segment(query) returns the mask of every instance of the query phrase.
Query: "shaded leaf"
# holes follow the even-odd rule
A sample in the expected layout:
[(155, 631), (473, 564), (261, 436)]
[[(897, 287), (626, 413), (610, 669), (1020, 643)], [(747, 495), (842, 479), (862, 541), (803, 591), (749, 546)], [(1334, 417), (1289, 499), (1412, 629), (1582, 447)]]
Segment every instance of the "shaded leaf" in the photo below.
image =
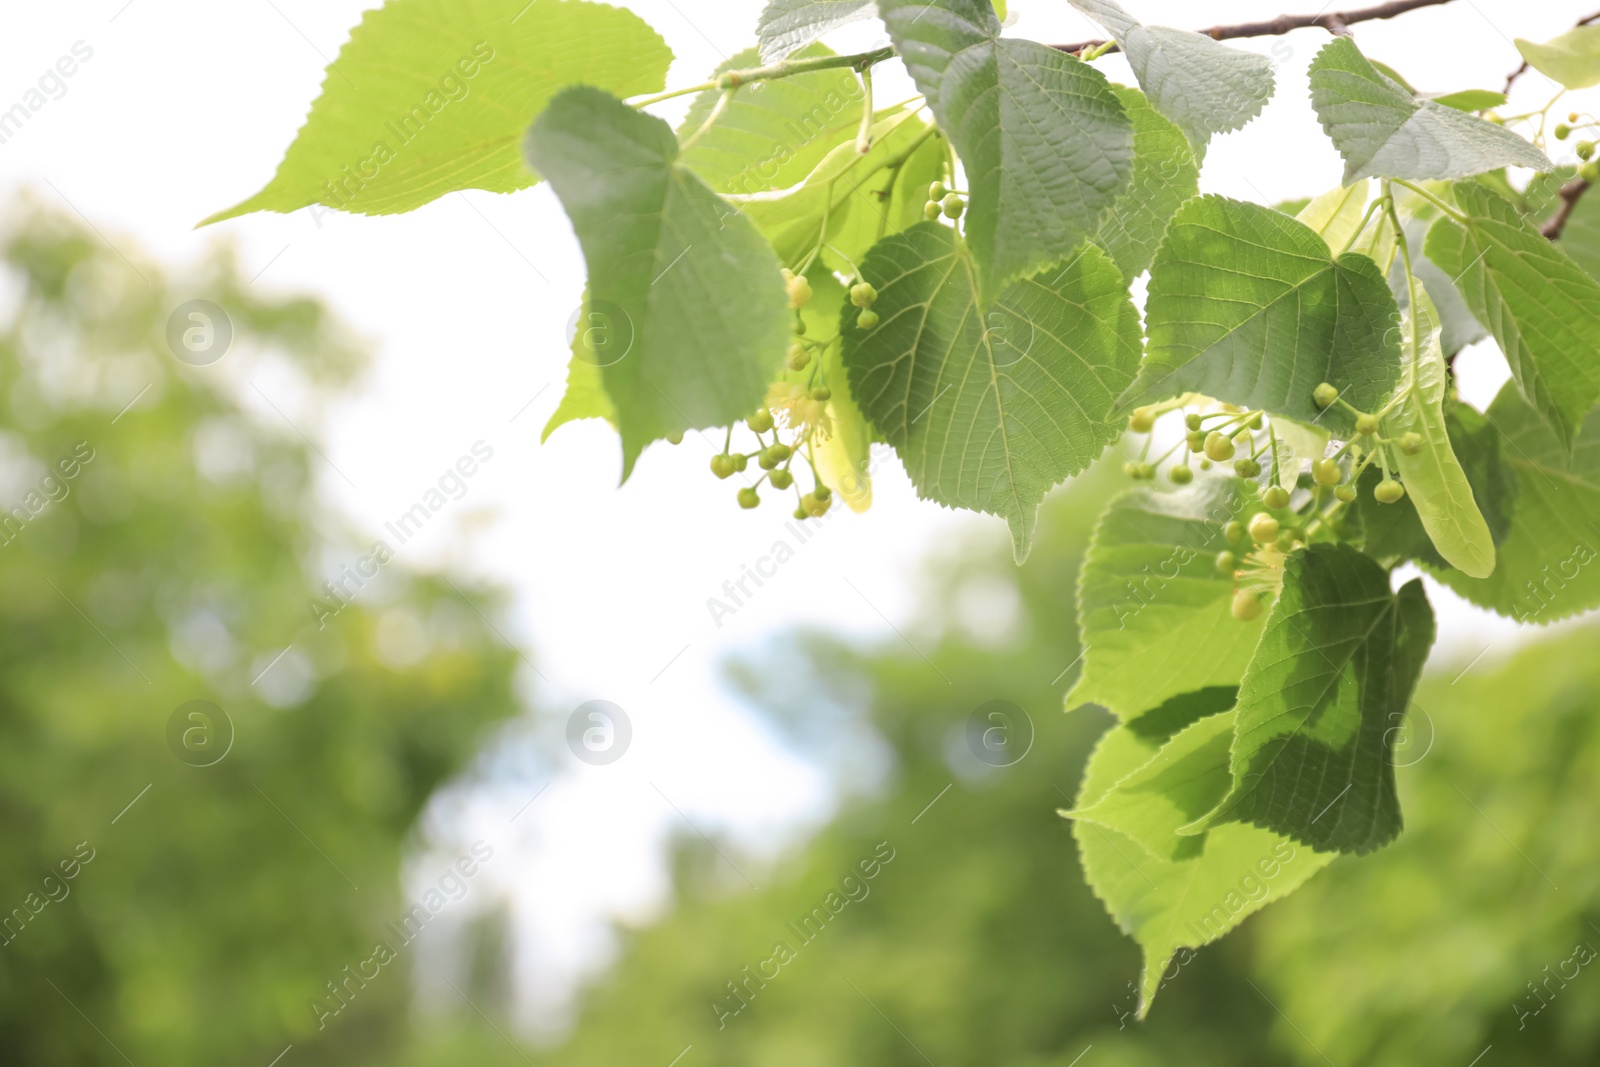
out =
[(787, 349), (789, 313), (778, 263), (769, 245), (749, 222), (677, 162), (678, 143), (667, 124), (595, 89), (577, 86), (561, 92), (531, 126), (524, 144), (531, 162), (549, 180), (573, 224), (590, 270), (588, 307), (611, 316), (615, 329), (625, 330), (631, 345), (619, 354), (612, 350), (601, 368), (605, 390), (614, 405), (622, 441), (624, 479), (647, 443), (685, 430), (728, 425), (758, 407)]
[(770, 63), (783, 59), (819, 39), (836, 28), (872, 17), (876, 13), (872, 0), (769, 0), (759, 17), (757, 28), (761, 61)]
[(987, 0), (884, 0), (878, 5), (885, 25), (909, 71), (964, 164), (970, 196), (964, 231), (977, 269), (980, 298), (991, 301), (1007, 283), (1061, 261), (1092, 231), (1131, 178), (1134, 152), (1132, 124), (1103, 75), (1070, 55), (1031, 41), (999, 38), (1000, 26)]
[(1323, 128), (1346, 161), (1344, 180), (1347, 184), (1362, 176), (1422, 179), (1458, 178), (1513, 165), (1545, 171), (1554, 166), (1542, 152), (1509, 130), (1434, 101), (1420, 98), (1375, 68), (1349, 37), (1337, 37), (1320, 51), (1309, 68), (1313, 102)]
[(1445, 215), (1430, 229), (1425, 247), (1428, 257), (1452, 278), (1475, 317), (1489, 328), (1508, 360), (1516, 380), (1535, 407), (1564, 441), (1571, 441), (1600, 394), (1600, 298), (1600, 285), (1520, 215), (1512, 204), (1478, 183), (1462, 182), (1453, 187), (1462, 216)]
[(1341, 408), (1319, 409), (1312, 398), (1317, 384), (1335, 383), (1358, 410), (1375, 410), (1392, 392), (1401, 371), (1395, 326), (1399, 315), (1385, 279), (1371, 259), (1351, 252), (1334, 259), (1326, 242), (1309, 227), (1270, 208), (1209, 196), (1190, 201), (1178, 212), (1152, 267), (1147, 310), (1148, 352), (1138, 380), (1123, 398), (1124, 407), (1190, 392), (1343, 430), (1354, 422)]
[(1213, 135), (1239, 129), (1257, 116), (1274, 93), (1273, 63), (1267, 57), (1230, 47), (1197, 32), (1141, 24), (1112, 0), (1071, 0), (1074, 7), (1106, 28), (1116, 40), (1153, 106), (1183, 129), (1199, 158)]
[(1285, 562), (1283, 587), (1239, 691), (1230, 791), (1209, 814), (1184, 826), (1179, 833), (1198, 834), (1232, 821), (1245, 822), (1289, 836), (1320, 851), (1367, 853), (1392, 840), (1400, 831), (1401, 819), (1390, 752), (1434, 637), (1434, 620), (1419, 579), (1391, 594), (1388, 571), (1348, 545), (1317, 544), (1291, 554)]
[(1126, 190), (1116, 199), (1091, 239), (1106, 249), (1127, 277), (1132, 278), (1148, 268), (1175, 213), (1183, 203), (1198, 193), (1198, 170), (1193, 151), (1181, 130), (1155, 110), (1138, 90), (1120, 86), (1112, 86), (1134, 126), (1135, 158), (1131, 181)]

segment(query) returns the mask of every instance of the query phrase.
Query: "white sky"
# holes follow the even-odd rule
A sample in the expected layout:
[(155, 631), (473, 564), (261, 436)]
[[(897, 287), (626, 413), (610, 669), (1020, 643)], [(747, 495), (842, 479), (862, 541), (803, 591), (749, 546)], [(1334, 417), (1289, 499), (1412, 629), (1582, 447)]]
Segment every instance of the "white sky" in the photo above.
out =
[[(739, 614), (715, 629), (704, 602), (779, 537), (787, 508), (742, 513), (705, 468), (711, 450), (691, 434), (681, 447), (649, 450), (626, 487), (616, 488), (620, 451), (609, 429), (595, 422), (566, 427), (540, 448), (537, 435), (559, 399), (567, 360), (564, 329), (580, 298), (584, 265), (568, 224), (545, 186), (508, 197), (469, 191), (399, 217), (253, 215), (196, 233), (194, 221), (255, 191), (268, 180), (320, 87), (324, 67), (368, 5), (362, 0), (95, 0), (70, 4), (11, 5), (0, 47), (0, 109), (11, 104), (80, 39), (95, 54), (19, 135), (0, 147), (0, 194), (28, 186), (85, 214), (113, 243), (145, 246), (167, 262), (192, 262), (221, 237), (237, 242), (245, 272), (266, 290), (319, 292), (376, 347), (377, 361), (361, 392), (332, 419), (322, 490), (329, 504), (374, 538), (480, 438), (496, 450), (467, 493), (399, 554), (409, 564), (449, 563), (511, 587), (517, 596), (504, 631), (527, 648), (543, 679), (527, 678), (540, 707), (560, 715), (545, 731), (558, 747), (567, 711), (594, 697), (619, 703), (633, 720), (633, 748), (615, 765), (592, 768), (566, 758), (554, 783), (511, 827), (507, 821), (549, 778), (533, 767), (522, 782), (482, 793), (465, 804), (466, 838), (488, 837), (500, 851), (487, 870), (517, 902), (526, 992), (544, 1005), (558, 1003), (571, 971), (604, 948), (602, 916), (644, 917), (662, 904), (661, 848), (668, 833), (722, 832), (769, 856), (829, 810), (835, 784), (785, 749), (718, 684), (719, 661), (804, 621), (871, 640), (894, 636), (885, 619), (915, 635), (913, 568), (926, 549), (976, 525), (1003, 541), (1003, 522), (962, 517), (918, 501), (894, 462), (880, 464), (872, 513), (833, 520)], [(1358, 28), (1366, 52), (1397, 65), (1421, 89), (1497, 88), (1517, 60), (1510, 37), (1549, 38), (1588, 12), (1594, 0), (1464, 0)], [(1278, 61), (1279, 96), (1259, 120), (1210, 149), (1204, 189), (1266, 204), (1337, 185), (1341, 165), (1308, 108), (1304, 69), (1327, 35), (1304, 30), (1286, 38), (1239, 43)], [(628, 4), (661, 32), (676, 54), (670, 85), (690, 84), (752, 40), (760, 0), (637, 0)], [(1321, 0), (1126, 0), (1144, 20), (1186, 27), (1316, 9)], [(1444, 650), (1465, 662), (1487, 645), (1508, 648), (1511, 626), (1458, 604), (1435, 586)], [(1013, 34), (1056, 42), (1100, 35), (1062, 0), (1012, 0)], [(1482, 405), (1507, 374), (1493, 350), (1463, 356), (1464, 392)], [(266, 421), (278, 418), (248, 386), (275, 387), (243, 357), (208, 370), (232, 378)], [(829, 42), (847, 51), (875, 44), (882, 29), (872, 21), (844, 30)], [(883, 100), (912, 95), (901, 71), (878, 77)], [(1539, 107), (1551, 93), (1545, 80), (1529, 76), (1518, 99)], [(1111, 77), (1132, 83), (1119, 58), (1103, 62)], [(740, 866), (759, 885), (761, 865)], [(293, 397), (273, 396), (293, 414)]]

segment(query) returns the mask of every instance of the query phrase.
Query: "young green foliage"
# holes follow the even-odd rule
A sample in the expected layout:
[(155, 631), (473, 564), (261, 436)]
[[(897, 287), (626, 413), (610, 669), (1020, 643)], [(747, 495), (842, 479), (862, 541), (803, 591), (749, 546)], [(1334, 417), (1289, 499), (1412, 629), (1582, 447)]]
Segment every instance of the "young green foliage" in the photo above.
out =
[(611, 355), (601, 370), (622, 440), (624, 479), (648, 442), (687, 430), (730, 424), (757, 408), (787, 349), (788, 310), (776, 256), (752, 225), (677, 162), (678, 142), (667, 125), (595, 89), (574, 86), (558, 95), (528, 130), (525, 147), (531, 164), (548, 179), (572, 221), (589, 268), (588, 307), (602, 306), (632, 333), (631, 349)]
[(486, 0), (466, 6), (454, 0), (390, 0), (365, 16), (328, 70), (320, 95), (271, 181), (257, 194), (204, 220), (203, 225), (259, 210), (290, 212), (315, 204), (363, 214), (404, 213), (454, 191), (469, 188), (511, 193), (539, 180), (525, 166), (518, 147), (528, 122), (560, 88), (578, 81), (624, 96), (659, 91), (673, 56), (659, 35), (632, 12), (585, 0)]
[(1198, 193), (1199, 170), (1194, 153), (1181, 130), (1152, 107), (1143, 94), (1136, 89), (1113, 85), (1113, 90), (1133, 124), (1135, 155), (1132, 177), (1126, 190), (1116, 198), (1091, 239), (1107, 251), (1130, 280), (1148, 269), (1178, 208)]
[(1440, 580), (1471, 601), (1523, 623), (1549, 623), (1600, 606), (1600, 568), (1593, 565), (1600, 556), (1600, 420), (1590, 418), (1569, 452), (1514, 386), (1508, 382), (1485, 414), (1500, 442), (1505, 465), (1514, 473), (1516, 488), (1508, 531), (1498, 547), (1496, 571), (1486, 579), (1476, 580), (1450, 570), (1437, 573)]
[(774, 62), (785, 58), (839, 27), (873, 17), (875, 10), (872, 0), (769, 0), (759, 18), (757, 26), (760, 59), (764, 62)]
[(1460, 178), (1508, 166), (1522, 166), (1545, 172), (1553, 166), (1544, 154), (1515, 133), (1431, 100), (1421, 98), (1376, 68), (1348, 37), (1338, 37), (1322, 48), (1310, 67), (1312, 101), (1323, 127), (1346, 162), (1345, 184), (1366, 176), (1414, 179)]
[(1352, 419), (1341, 409), (1322, 410), (1312, 398), (1320, 382), (1340, 382), (1345, 399), (1356, 408), (1375, 410), (1392, 392), (1400, 376), (1396, 304), (1385, 279), (1371, 259), (1351, 252), (1335, 258), (1328, 245), (1313, 229), (1273, 209), (1208, 195), (1188, 202), (1178, 213), (1152, 266), (1147, 313), (1148, 352), (1138, 380), (1122, 399), (1123, 407), (1193, 391), (1250, 408), (1261, 408), (1304, 421), (1348, 428)]
[(1116, 40), (1153, 106), (1184, 130), (1198, 159), (1202, 157), (1212, 136), (1241, 128), (1259, 114), (1274, 93), (1273, 67), (1269, 58), (1224, 45), (1202, 34), (1166, 27), (1142, 25), (1113, 0), (1071, 0), (1072, 5), (1107, 29)]
[(1261, 619), (1244, 623), (1231, 617), (1230, 605), (1236, 587), (1232, 576), (1217, 572), (1216, 554), (1236, 548), (1224, 536), (1224, 525), (1245, 515), (1251, 494), (1240, 479), (1207, 477), (1173, 493), (1140, 486), (1114, 498), (1098, 524), (1079, 579), (1078, 607), (1084, 651), (1082, 673), (1065, 701), (1068, 708), (1088, 703), (1099, 704), (1126, 721), (1180, 694), (1210, 686), (1235, 685), (1247, 666), (1263, 627)]
[(1521, 216), (1512, 204), (1478, 183), (1462, 182), (1452, 188), (1461, 214), (1441, 217), (1428, 232), (1426, 255), (1453, 279), (1474, 315), (1490, 328), (1525, 395), (1565, 443), (1570, 443), (1600, 396), (1600, 311), (1600, 285)]
[(1232, 786), (1211, 812), (1181, 827), (1180, 834), (1200, 834), (1231, 821), (1245, 822), (1289, 836), (1320, 851), (1367, 853), (1393, 839), (1402, 825), (1390, 752), (1435, 635), (1433, 616), (1419, 580), (1391, 594), (1388, 572), (1362, 553), (1343, 545), (1318, 544), (1290, 555), (1285, 564), (1283, 588), (1240, 686), (1232, 761)]
[[(1168, 965), (1180, 951), (1213, 942), (1267, 904), (1294, 891), (1335, 857), (1308, 850), (1271, 831), (1238, 823), (1222, 824), (1201, 837), (1178, 838), (1177, 830), (1195, 812), (1207, 810), (1228, 788), (1226, 739), (1233, 733), (1233, 713), (1202, 717), (1162, 746), (1163, 738), (1142, 736), (1127, 726), (1115, 727), (1102, 738), (1087, 766), (1077, 803), (1073, 833), (1081, 852), (1086, 880), (1120, 926), (1142, 946), (1144, 957), (1139, 1016), (1147, 1015)], [(1100, 817), (1124, 827), (1101, 825)], [(1159, 846), (1149, 850), (1141, 840)]]
[(878, 6), (889, 33), (928, 104), (963, 161), (971, 195), (966, 234), (978, 275), (980, 299), (991, 300), (1010, 282), (1064, 260), (1079, 242), (1096, 229), (1102, 216), (1127, 185), (1134, 165), (1133, 126), (1103, 74), (1070, 55), (1031, 41), (999, 38), (1000, 26), (987, 0), (884, 0)]
[(1103, 252), (1086, 244), (1068, 266), (1010, 284), (992, 301), (981, 300), (975, 258), (949, 228), (926, 222), (877, 244), (861, 266), (864, 278), (877, 288), (878, 326), (862, 330), (851, 307), (843, 313), (844, 361), (853, 395), (868, 418), (899, 454), (920, 494), (940, 502), (1006, 517), (1018, 560), (1027, 557), (1038, 502), (1049, 488), (1086, 467), (1119, 432), (1110, 421), (1113, 400), (1132, 377), (1138, 358), (1138, 322), (1121, 274)]
[(1541, 44), (1518, 38), (1515, 43), (1524, 60), (1533, 68), (1570, 90), (1583, 89), (1600, 84), (1600, 25), (1579, 25), (1547, 42)]

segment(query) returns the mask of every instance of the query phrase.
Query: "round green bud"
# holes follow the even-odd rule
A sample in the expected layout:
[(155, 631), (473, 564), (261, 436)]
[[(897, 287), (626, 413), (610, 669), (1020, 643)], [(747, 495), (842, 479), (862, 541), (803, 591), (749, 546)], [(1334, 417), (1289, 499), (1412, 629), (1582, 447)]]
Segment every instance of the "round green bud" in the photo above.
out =
[(1335, 497), (1340, 501), (1346, 503), (1354, 502), (1358, 495), (1355, 485), (1345, 484), (1341, 484), (1335, 490)]
[(1223, 550), (1216, 555), (1214, 563), (1216, 571), (1221, 575), (1230, 576), (1235, 572), (1237, 565), (1237, 558), (1234, 552)]
[(1153, 412), (1147, 407), (1135, 408), (1128, 418), (1128, 430), (1137, 433), (1149, 433), (1153, 427), (1155, 419)]
[(1279, 533), (1274, 543), (1276, 548), (1281, 552), (1286, 554), (1292, 550), (1296, 543), (1297, 539), (1292, 531), (1284, 530)]
[(1233, 458), (1235, 451), (1235, 446), (1232, 440), (1218, 431), (1212, 431), (1204, 438), (1204, 452), (1207, 457), (1217, 462), (1224, 462)]
[(1356, 421), (1356, 431), (1359, 436), (1373, 436), (1379, 432), (1379, 421), (1377, 416), (1369, 414), (1360, 414)]
[(931, 201), (940, 201), (949, 191), (946, 185), (941, 181), (935, 181), (930, 184), (927, 198)]
[(1263, 609), (1262, 599), (1258, 593), (1248, 590), (1237, 590), (1231, 603), (1231, 613), (1234, 618), (1240, 621), (1250, 621), (1260, 616)]
[(769, 410), (762, 408), (746, 420), (748, 426), (753, 432), (762, 433), (770, 431), (774, 425), (774, 420)]
[(1174, 484), (1181, 485), (1189, 484), (1193, 480), (1194, 476), (1193, 471), (1187, 466), (1174, 466), (1169, 469), (1169, 478)]
[(1330, 457), (1315, 460), (1312, 465), (1312, 477), (1316, 484), (1323, 486), (1337, 486), (1342, 480), (1342, 471), (1337, 460)]
[(788, 353), (786, 364), (790, 370), (797, 371), (805, 369), (810, 363), (812, 358), (809, 350), (803, 344), (795, 343), (790, 346)]
[(809, 513), (803, 505), (797, 506), (792, 515), (796, 520), (803, 521), (809, 518)]
[(803, 319), (797, 316), (791, 326), (791, 332), (798, 336), (804, 336), (807, 332), (807, 326)]
[(1188, 413), (1185, 417), (1185, 425), (1187, 430), (1192, 432), (1200, 429), (1202, 424), (1202, 420), (1200, 415), (1196, 413)]
[(1236, 544), (1242, 541), (1245, 536), (1246, 531), (1244, 526), (1241, 522), (1234, 520), (1224, 524), (1223, 531), (1226, 540), (1230, 543)]
[(825, 514), (831, 506), (831, 499), (818, 497), (813, 493), (802, 496), (802, 505), (811, 517), (819, 517)]
[(678, 431), (667, 435), (668, 442), (672, 445), (678, 445), (682, 443), (684, 436), (682, 432)]
[(1258, 461), (1248, 456), (1235, 461), (1234, 466), (1235, 473), (1241, 478), (1252, 479), (1260, 475), (1262, 467)]
[(1260, 512), (1251, 517), (1247, 527), (1250, 536), (1256, 543), (1265, 544), (1274, 541), (1279, 532), (1280, 526), (1278, 520), (1266, 512)]
[(959, 195), (953, 192), (946, 195), (940, 202), (941, 210), (945, 217), (954, 220), (960, 218), (965, 209), (965, 203)]
[(1204, 450), (1206, 435), (1204, 431), (1196, 430), (1190, 430), (1186, 436), (1186, 441), (1190, 452), (1199, 453)]
[(740, 508), (751, 509), (758, 507), (760, 503), (760, 498), (756, 489), (752, 487), (745, 487), (738, 490), (737, 498)]
[(802, 275), (798, 275), (787, 281), (787, 290), (790, 309), (798, 309), (804, 307), (812, 297), (812, 288), (808, 279)]
[(718, 454), (711, 458), (710, 465), (712, 473), (719, 479), (725, 479), (731, 476), (736, 470), (733, 457), (727, 454)]
[(880, 323), (880, 315), (875, 311), (867, 308), (860, 311), (857, 317), (856, 324), (859, 329), (866, 330), (872, 330)]
[(1122, 469), (1126, 477), (1137, 480), (1139, 477), (1140, 465), (1132, 461), (1124, 463)]
[(1578, 168), (1577, 175), (1580, 179), (1591, 183), (1600, 182), (1600, 162), (1591, 161), (1584, 164)]
[(851, 303), (858, 308), (868, 308), (874, 303), (878, 295), (877, 290), (869, 283), (863, 281), (851, 287), (850, 292)]
[(1384, 480), (1374, 490), (1374, 498), (1379, 502), (1385, 504), (1394, 504), (1401, 500), (1406, 493), (1400, 482), (1392, 480)]
[(930, 200), (925, 205), (923, 211), (925, 220), (932, 221), (940, 218), (942, 211), (938, 201)]
[(1249, 429), (1254, 430), (1259, 430), (1263, 428), (1264, 424), (1264, 416), (1258, 412), (1247, 423)]
[(1290, 502), (1290, 492), (1281, 485), (1271, 485), (1262, 494), (1263, 501), (1267, 507), (1276, 510), (1286, 508)]
[(748, 464), (749, 456), (744, 454), (732, 454), (730, 457), (733, 463), (733, 468), (735, 472), (742, 472), (746, 470)]
[(1564, 123), (1556, 125), (1554, 129), (1554, 137), (1558, 140), (1566, 140), (1571, 132), (1571, 127)]
[(789, 488), (793, 483), (794, 479), (792, 473), (786, 469), (779, 468), (771, 471), (768, 477), (769, 483), (776, 489), (783, 490)]
[(1199, 468), (1203, 471), (1209, 471), (1213, 465), (1210, 460), (1202, 457), (1199, 462)]
[(812, 400), (819, 402), (825, 402), (831, 399), (832, 394), (831, 389), (825, 386), (818, 386), (811, 389), (809, 395)]
[(1324, 382), (1317, 386), (1313, 394), (1314, 401), (1319, 408), (1328, 408), (1336, 402), (1339, 396), (1339, 390), (1330, 383)]
[(829, 500), (832, 495), (832, 490), (825, 484), (818, 482), (814, 488), (813, 493), (816, 499), (823, 501)]
[(787, 445), (781, 442), (775, 442), (761, 451), (760, 463), (764, 468), (770, 469), (790, 458), (793, 450)]
[(1399, 444), (1402, 452), (1409, 456), (1418, 455), (1422, 449), (1423, 439), (1419, 433), (1410, 431), (1402, 435)]
[(1580, 160), (1587, 161), (1594, 156), (1595, 148), (1594, 141), (1579, 141), (1575, 146), (1575, 153)]

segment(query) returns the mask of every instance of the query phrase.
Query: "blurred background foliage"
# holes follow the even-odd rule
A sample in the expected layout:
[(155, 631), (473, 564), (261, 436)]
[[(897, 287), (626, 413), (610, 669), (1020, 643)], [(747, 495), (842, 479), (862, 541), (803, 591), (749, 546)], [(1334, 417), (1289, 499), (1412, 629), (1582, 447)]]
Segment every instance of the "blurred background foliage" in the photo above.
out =
[[(976, 540), (928, 563), (924, 612), (907, 638), (864, 649), (808, 632), (759, 648), (731, 667), (734, 682), (791, 743), (850, 783), (831, 822), (771, 869), (719, 843), (763, 888), (751, 892), (716, 849), (686, 837), (673, 853), (674, 906), (653, 927), (624, 930), (621, 956), (583, 995), (572, 1033), (548, 1049), (513, 1046), (502, 902), (469, 902), (494, 920), (475, 928), (461, 991), (486, 1011), (419, 1012), (409, 949), (321, 1029), (312, 1007), (403, 911), (402, 867), (430, 847), (417, 822), (430, 796), (504, 741), (518, 715), (517, 658), (486, 622), (502, 593), (391, 565), (322, 629), (306, 606), (325, 578), (368, 551), (315, 496), (324, 461), (311, 445), (322, 411), (357, 379), (362, 350), (315, 301), (270, 298), (240, 280), (226, 253), (175, 280), (141, 256), (128, 261), (79, 224), (23, 203), (10, 211), (0, 346), (0, 508), (23, 507), (58, 460), (91, 448), (92, 458), (0, 544), (0, 906), (24, 909), (0, 949), (0, 1063), (227, 1065), (305, 1064), (812, 1065), (1103, 1067), (1166, 1064), (1464, 1065), (1492, 1044), (1482, 1063), (1592, 1064), (1600, 1059), (1600, 967), (1573, 968), (1580, 944), (1600, 948), (1600, 667), (1592, 625), (1543, 634), (1524, 652), (1439, 668), (1421, 693), (1399, 772), (1409, 827), (1397, 844), (1367, 859), (1346, 859), (1176, 970), (1146, 1024), (1133, 1021), (1138, 954), (1084, 886), (1065, 819), (1087, 751), (1109, 720), (1094, 709), (1060, 713), (1077, 661), (1073, 598), (1079, 561), (1095, 517), (1120, 480), (1100, 470), (1049, 502), (1034, 556), (1019, 570), (1002, 543)], [(199, 295), (230, 309), (256, 398), (171, 358), (163, 336), (171, 307)], [(227, 758), (203, 769), (181, 763), (166, 741), (172, 710), (194, 698), (222, 705), (238, 732)], [(971, 713), (989, 700), (1012, 700), (1032, 719), (1032, 746), (1008, 768), (977, 761), (966, 740)], [(851, 899), (818, 931), (795, 930), (832, 892)], [(69, 882), (58, 874), (83, 843), (94, 855)], [(33, 911), (51, 873), (70, 893)]]

